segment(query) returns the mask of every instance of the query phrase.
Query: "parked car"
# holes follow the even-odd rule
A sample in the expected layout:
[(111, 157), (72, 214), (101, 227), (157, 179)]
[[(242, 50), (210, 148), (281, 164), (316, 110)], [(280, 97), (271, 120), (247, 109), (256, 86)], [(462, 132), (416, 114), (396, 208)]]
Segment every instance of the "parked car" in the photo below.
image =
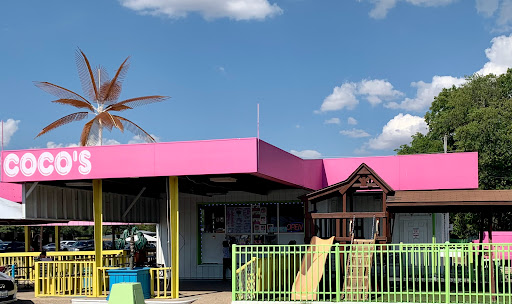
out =
[(0, 303), (9, 303), (17, 301), (17, 286), (15, 282), (14, 283), (14, 278), (2, 272), (0, 272)]
[(55, 248), (55, 243), (51, 243), (44, 245), (43, 248), (44, 251), (55, 251), (56, 247)]
[(112, 241), (103, 241), (103, 250), (110, 250), (114, 249)]
[(12, 241), (8, 241), (1, 244), (0, 245), (0, 252), (24, 252), (25, 250), (25, 244), (24, 242)]
[(73, 240), (64, 240), (60, 242), (60, 250), (67, 251), (69, 247), (75, 243), (77, 242)]
[(87, 240), (83, 241), (77, 241), (68, 248), (69, 251), (90, 251), (94, 250), (94, 241), (92, 240)]

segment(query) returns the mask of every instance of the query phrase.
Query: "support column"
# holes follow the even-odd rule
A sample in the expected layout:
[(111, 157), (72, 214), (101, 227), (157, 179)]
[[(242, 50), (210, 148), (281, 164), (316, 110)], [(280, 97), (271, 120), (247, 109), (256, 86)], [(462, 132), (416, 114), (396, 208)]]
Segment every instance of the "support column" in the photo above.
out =
[(30, 240), (31, 240), (30, 233), (30, 226), (24, 226), (24, 232), (25, 248), (25, 252), (29, 252), (30, 250), (30, 245), (31, 247)]
[[(102, 204), (102, 180), (93, 180), (93, 203), (94, 207), (93, 211), (94, 215), (94, 232), (95, 254), (95, 268), (94, 273), (96, 274), (98, 267), (103, 267), (102, 250), (103, 245), (102, 238), (103, 233), (102, 224), (103, 219)], [(99, 296), (100, 290), (100, 282), (96, 277), (93, 293), (95, 297)]]
[(54, 240), (55, 246), (55, 251), (59, 251), (60, 247), (60, 235), (59, 226), (55, 226), (55, 242)]
[(178, 177), (169, 177), (169, 196), (170, 211), (171, 245), (171, 298), (179, 298), (179, 206), (178, 197), (179, 199), (178, 190)]
[(432, 243), (436, 244), (436, 214), (434, 213), (432, 213)]

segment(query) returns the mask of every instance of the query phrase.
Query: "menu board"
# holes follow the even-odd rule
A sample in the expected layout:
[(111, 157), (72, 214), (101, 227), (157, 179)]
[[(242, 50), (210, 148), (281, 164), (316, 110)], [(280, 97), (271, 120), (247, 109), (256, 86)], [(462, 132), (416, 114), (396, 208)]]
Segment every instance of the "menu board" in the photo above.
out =
[(228, 206), (226, 211), (227, 213), (227, 222), (226, 220), (227, 228), (227, 233), (251, 233), (251, 206)]

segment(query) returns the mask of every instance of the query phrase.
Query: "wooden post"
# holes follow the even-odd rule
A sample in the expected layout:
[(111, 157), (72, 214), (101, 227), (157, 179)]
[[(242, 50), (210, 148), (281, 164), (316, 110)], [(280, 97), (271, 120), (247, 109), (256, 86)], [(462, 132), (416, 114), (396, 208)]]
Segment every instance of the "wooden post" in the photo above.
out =
[(30, 226), (24, 226), (24, 230), (25, 248), (25, 252), (29, 252), (31, 244), (30, 243), (31, 239), (30, 234)]
[[(346, 213), (347, 211), (347, 202), (346, 193), (343, 193), (342, 198), (342, 209), (343, 213)], [(342, 221), (342, 237), (347, 237), (347, 221), (348, 220), (344, 219)]]
[(304, 207), (304, 212), (305, 218), (304, 216), (305, 222), (305, 239), (308, 240), (311, 238), (311, 229), (312, 221), (309, 210), (309, 203), (307, 198), (303, 198), (302, 200)]
[[(103, 219), (102, 204), (102, 180), (93, 180), (93, 202), (94, 224), (95, 262), (95, 266), (94, 273), (98, 272), (98, 268), (103, 267), (103, 263), (102, 250), (103, 246), (102, 237), (103, 233), (102, 224)], [(94, 283), (93, 293), (95, 297), (100, 296), (100, 281), (97, 277)]]
[(179, 298), (179, 206), (178, 177), (169, 177), (169, 198), (170, 210), (171, 240), (171, 298), (175, 299)]
[(40, 226), (40, 230), (39, 245), (39, 251), (43, 251), (43, 230), (44, 226)]
[(55, 242), (54, 240), (55, 246), (55, 251), (59, 251), (60, 247), (60, 237), (59, 226), (55, 225), (57, 226), (54, 226), (55, 230)]

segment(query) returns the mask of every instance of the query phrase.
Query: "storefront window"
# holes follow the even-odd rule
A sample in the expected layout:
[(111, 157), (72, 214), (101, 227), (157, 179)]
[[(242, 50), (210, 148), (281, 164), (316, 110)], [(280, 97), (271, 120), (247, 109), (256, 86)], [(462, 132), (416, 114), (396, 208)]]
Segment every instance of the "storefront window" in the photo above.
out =
[(288, 204), (284, 204), (280, 205), (279, 210), (279, 233), (294, 232), (304, 232), (304, 211), (302, 203), (292, 203)]
[(288, 203), (272, 202), (263, 202), (261, 203), (226, 203), (198, 205), (199, 217), (200, 264), (211, 263), (217, 264), (222, 262), (222, 243), (227, 240), (232, 244), (244, 245), (255, 244), (275, 245), (280, 244), (287, 244), (292, 239), (302, 244), (304, 228), (304, 215), (303, 204), (299, 202)]

